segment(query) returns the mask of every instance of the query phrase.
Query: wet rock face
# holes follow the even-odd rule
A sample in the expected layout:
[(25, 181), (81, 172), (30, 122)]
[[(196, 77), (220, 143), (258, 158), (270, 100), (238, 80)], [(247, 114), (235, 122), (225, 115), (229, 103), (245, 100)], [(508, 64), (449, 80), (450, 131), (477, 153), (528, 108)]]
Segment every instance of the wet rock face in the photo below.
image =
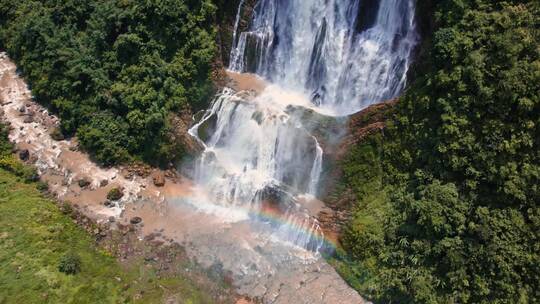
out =
[(297, 202), (293, 195), (289, 194), (293, 191), (284, 185), (275, 185), (273, 186), (268, 186), (263, 189), (257, 193), (257, 198), (264, 203), (264, 206), (280, 213), (285, 213), (290, 207), (295, 205)]
[(19, 158), (23, 161), (27, 161), (29, 159), (30, 155), (29, 151), (28, 149), (24, 149), (19, 152)]
[(78, 181), (78, 184), (80, 188), (84, 188), (88, 187), (91, 183), (85, 178), (83, 178)]
[[(233, 41), (234, 27), (238, 10), (241, 0), (217, 0), (218, 12), (217, 20), (219, 24), (218, 37), (218, 45), (220, 49), (220, 55), (221, 64), (226, 67), (229, 65), (230, 54)], [(245, 32), (249, 27), (253, 12), (258, 0), (244, 0), (240, 13), (240, 17), (238, 27), (238, 32)]]
[(356, 22), (356, 32), (360, 33), (373, 27), (377, 17), (377, 13), (379, 9), (380, 4), (381, 0), (364, 0), (360, 2), (360, 7), (358, 11), (358, 14)]
[(100, 186), (101, 187), (106, 187), (109, 183), (110, 182), (106, 179), (102, 180), (101, 179)]
[(142, 222), (142, 218), (137, 216), (135, 217), (134, 217), (130, 219), (130, 223), (135, 225), (140, 223)]
[[(170, 120), (172, 127), (169, 135), (168, 135), (172, 142), (178, 146), (178, 151), (182, 151), (189, 156), (197, 156), (204, 151), (204, 147), (194, 138), (188, 133), (190, 126), (192, 123), (192, 118), (191, 111), (186, 109), (178, 116), (174, 116), (170, 118)], [(184, 155), (177, 155), (176, 159), (181, 157)]]

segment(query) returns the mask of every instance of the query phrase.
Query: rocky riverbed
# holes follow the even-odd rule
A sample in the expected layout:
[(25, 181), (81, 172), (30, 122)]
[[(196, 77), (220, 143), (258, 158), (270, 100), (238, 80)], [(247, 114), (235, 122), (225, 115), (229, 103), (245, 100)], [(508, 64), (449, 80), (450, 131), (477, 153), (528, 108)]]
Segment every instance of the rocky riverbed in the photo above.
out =
[[(229, 222), (218, 215), (222, 212), (235, 212), (234, 208), (204, 212), (204, 202), (193, 202), (192, 193), (198, 190), (190, 181), (174, 172), (158, 171), (145, 166), (104, 168), (97, 165), (83, 152), (79, 150), (76, 138), (68, 139), (54, 138), (59, 119), (34, 102), (25, 82), (17, 73), (15, 64), (11, 62), (5, 53), (0, 53), (0, 98), (2, 119), (11, 125), (10, 140), (15, 143), (19, 154), (26, 162), (34, 164), (38, 170), (42, 180), (48, 183), (50, 191), (60, 200), (77, 209), (77, 213), (95, 224), (85, 226), (97, 236), (110, 241), (105, 243), (112, 250), (120, 250), (119, 258), (129, 259), (130, 252), (145, 252), (118, 245), (114, 235), (131, 232), (144, 242), (167, 244), (167, 250), (182, 250), (186, 256), (211, 273), (217, 273), (234, 287), (237, 293), (261, 303), (364, 303), (363, 299), (339, 277), (335, 270), (318, 255), (271, 238), (268, 233), (272, 223), (253, 225), (245, 221)], [(256, 90), (263, 90), (264, 86), (259, 80), (243, 76), (234, 75), (239, 84), (256, 83)], [(113, 200), (108, 196), (112, 189), (117, 189), (123, 194)], [(147, 258), (161, 260), (165, 254), (157, 251)], [(163, 267), (170, 267), (176, 263), (174, 258)], [(225, 296), (221, 299), (226, 302), (231, 296)]]

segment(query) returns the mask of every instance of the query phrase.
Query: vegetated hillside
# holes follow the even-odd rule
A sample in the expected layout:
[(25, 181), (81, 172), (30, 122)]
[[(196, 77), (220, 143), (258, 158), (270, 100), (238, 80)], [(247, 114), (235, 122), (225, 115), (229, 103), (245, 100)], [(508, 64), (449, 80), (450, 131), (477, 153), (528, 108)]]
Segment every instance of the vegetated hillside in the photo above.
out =
[(0, 48), (4, 48), (16, 62), (29, 83), (37, 101), (48, 106), (59, 114), (62, 120), (61, 131), (67, 136), (78, 135), (82, 146), (94, 154), (99, 161), (107, 165), (139, 158), (154, 164), (164, 164), (181, 157), (183, 147), (173, 140), (169, 134), (172, 116), (183, 108), (200, 109), (205, 107), (214, 92), (211, 79), (212, 65), (216, 55), (214, 16), (216, 8), (211, 0), (177, 0), (159, 1), (111, 0), (100, 1), (74, 0), (61, 1), (6, 0), (0, 2)]
[(343, 243), (348, 255), (335, 263), (350, 283), (367, 296), (382, 303), (540, 303), (540, 8), (540, 1), (445, 0), (434, 3), (434, 33), (414, 82), (399, 102), (385, 132), (355, 145), (342, 162), (343, 176), (340, 188), (352, 190), (356, 196), (354, 215), (345, 232)]
[[(157, 266), (150, 266), (144, 259), (128, 260), (121, 264), (108, 252), (96, 245), (96, 239), (74, 223), (74, 214), (68, 203), (61, 208), (50, 199), (44, 196), (47, 186), (40, 182), (35, 182), (35, 171), (22, 163), (11, 153), (12, 147), (7, 140), (7, 127), (0, 124), (0, 303), (133, 303), (161, 303), (167, 300), (180, 300), (186, 303), (214, 303), (208, 290), (214, 286), (200, 286), (201, 282), (178, 274), (172, 275), (156, 271)], [(116, 240), (118, 246), (130, 246), (125, 242)], [(178, 264), (184, 268), (189, 266)]]

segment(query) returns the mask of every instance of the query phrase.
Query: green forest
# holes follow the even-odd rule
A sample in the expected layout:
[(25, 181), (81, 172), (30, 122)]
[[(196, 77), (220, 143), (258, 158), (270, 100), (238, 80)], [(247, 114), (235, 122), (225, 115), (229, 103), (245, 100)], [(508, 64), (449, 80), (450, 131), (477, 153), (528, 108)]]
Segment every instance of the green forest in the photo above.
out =
[(214, 18), (216, 7), (210, 0), (181, 0), (153, 1), (117, 0), (97, 1), (77, 0), (59, 1), (55, 0), (37, 1), (4, 0), (0, 2), (0, 48), (4, 48), (17, 63), (30, 85), (36, 100), (52, 109), (62, 118), (61, 133), (65, 136), (77, 135), (84, 149), (93, 153), (96, 159), (106, 165), (110, 165), (139, 159), (155, 165), (163, 165), (182, 157), (182, 147), (169, 136), (171, 117), (184, 108), (197, 110), (204, 108), (214, 92), (211, 76), (212, 66), (216, 53)]
[(449, 0), (422, 4), (420, 9), (432, 11), (433, 32), (424, 44), (424, 50), (415, 68), (415, 78), (393, 112), (383, 136), (379, 134), (353, 148), (342, 162), (343, 170), (342, 186), (353, 189), (357, 198), (353, 219), (347, 227), (343, 242), (347, 252), (337, 264), (340, 271), (361, 293), (381, 303), (540, 303), (540, 16), (540, 1), (486, 1)]

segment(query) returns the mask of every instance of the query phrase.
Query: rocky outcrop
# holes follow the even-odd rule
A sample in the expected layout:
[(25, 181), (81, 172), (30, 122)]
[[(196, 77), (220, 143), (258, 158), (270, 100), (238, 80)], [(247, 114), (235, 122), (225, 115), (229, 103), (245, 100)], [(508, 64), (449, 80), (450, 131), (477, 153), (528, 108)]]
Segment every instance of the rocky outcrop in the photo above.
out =
[(362, 32), (371, 28), (374, 24), (376, 20), (380, 4), (380, 0), (365, 0), (360, 2), (360, 6), (358, 10), (358, 15), (356, 19), (357, 24), (356, 25), (356, 32)]
[(239, 11), (240, 3), (243, 3), (240, 9), (240, 16), (238, 24), (238, 33), (245, 31), (249, 28), (250, 22), (257, 0), (234, 0), (230, 1), (226, 0), (215, 0), (218, 7), (215, 23), (218, 29), (216, 37), (216, 44), (218, 48), (218, 51), (214, 60), (212, 71), (212, 79), (215, 85), (218, 90), (222, 88), (230, 85), (231, 77), (227, 75), (226, 68), (228, 67), (230, 59), (230, 55), (233, 45), (233, 41), (236, 18)]
[(132, 217), (130, 220), (130, 223), (134, 225), (136, 225), (142, 222), (142, 218), (137, 216), (134, 216), (136, 217)]
[(185, 109), (180, 113), (169, 117), (171, 127), (168, 135), (172, 143), (174, 143), (177, 148), (175, 151), (170, 151), (173, 153), (178, 153), (178, 155), (174, 155), (173, 159), (180, 159), (185, 156), (189, 156), (193, 157), (199, 155), (205, 148), (194, 138), (188, 133), (189, 129), (193, 122), (193, 117), (190, 110)]
[(347, 127), (347, 132), (335, 156), (337, 160), (341, 159), (349, 149), (351, 147), (357, 144), (363, 140), (368, 136), (379, 132), (383, 132), (386, 125), (386, 120), (390, 117), (393, 107), (397, 104), (397, 99), (396, 99), (373, 105), (357, 113), (350, 116)]
[[(218, 33), (217, 40), (220, 55), (219, 59), (222, 66), (226, 67), (229, 63), (229, 57), (233, 43), (234, 29), (236, 18), (241, 1), (242, 0), (235, 0), (231, 1), (227, 0), (217, 0), (218, 12), (216, 20), (218, 26)], [(240, 13), (240, 17), (238, 29), (238, 33), (249, 29), (250, 22), (257, 0), (244, 0)]]
[(153, 168), (147, 164), (140, 162), (136, 162), (131, 164), (126, 168), (125, 169), (127, 172), (125, 176), (126, 178), (130, 179), (134, 176), (138, 176), (144, 178), (145, 178), (151, 175)]
[(100, 181), (100, 187), (103, 187), (101, 188), (106, 187), (109, 183), (110, 182), (106, 179), (104, 179)]

